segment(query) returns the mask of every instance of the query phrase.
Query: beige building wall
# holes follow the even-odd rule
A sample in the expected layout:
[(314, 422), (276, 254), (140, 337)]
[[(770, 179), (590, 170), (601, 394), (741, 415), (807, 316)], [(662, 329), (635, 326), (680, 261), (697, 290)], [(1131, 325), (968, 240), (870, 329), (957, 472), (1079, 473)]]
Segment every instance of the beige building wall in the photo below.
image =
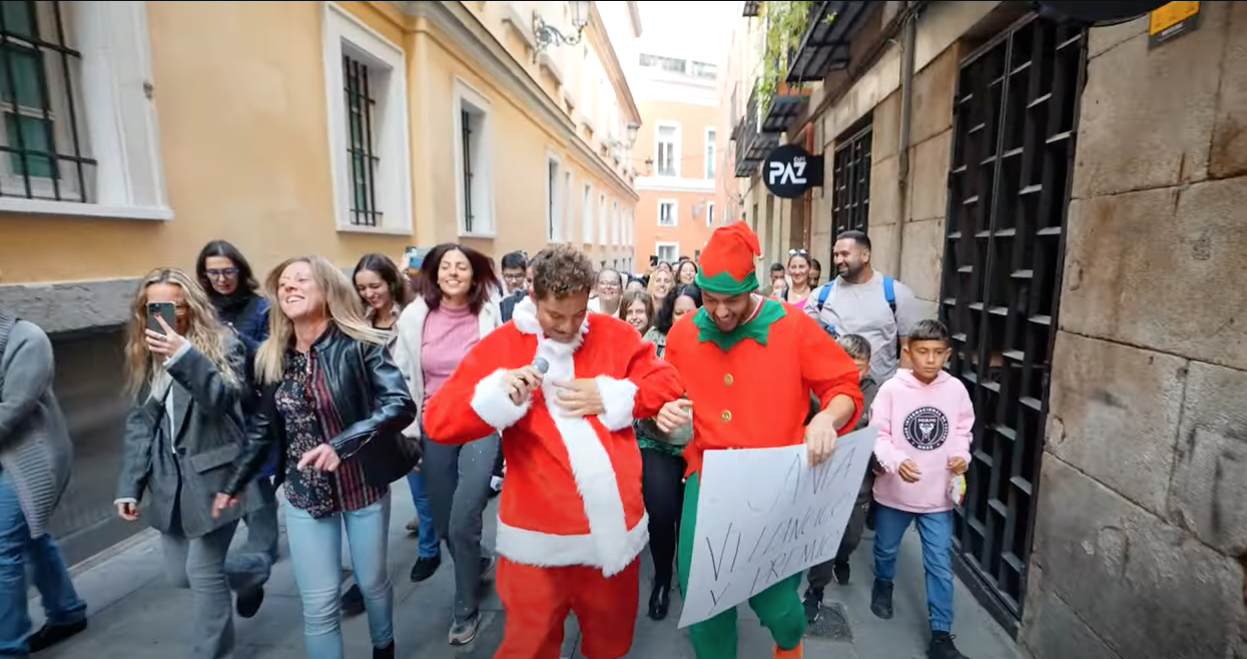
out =
[[(69, 60), (50, 46), (56, 35), (51, 1), (9, 4), (37, 6), (43, 58), (15, 58), (24, 90), (38, 89), (36, 71), (42, 71), (51, 92), (46, 108), (39, 95), (22, 91), (23, 145), (1, 130), (0, 144), (38, 153), (0, 158), (0, 305), (52, 333), (58, 371), (55, 387), (73, 435), (78, 468), (52, 527), (71, 561), (81, 560), (138, 530), (117, 520), (111, 508), (112, 476), (99, 465), (114, 465), (126, 407), (120, 382), (123, 334), (137, 277), (162, 264), (191, 269), (202, 244), (219, 237), (235, 242), (261, 274), (286, 257), (316, 252), (349, 269), (366, 251), (401, 257), (406, 246), (450, 241), (470, 244), (496, 257), (516, 248), (533, 252), (556, 241), (580, 244), (600, 263), (626, 264), (633, 256), (630, 221), (637, 201), (628, 125), (641, 121), (615, 50), (630, 50), (641, 29), (635, 2), (593, 3), (582, 38), (576, 45), (539, 49), (532, 30), (535, 15), (574, 36), (569, 2), (222, 1), (60, 1)], [(354, 84), (342, 56), (366, 67), (373, 151), (377, 159), (375, 195), (354, 193), (345, 89)], [(7, 44), (23, 44), (12, 9), (6, 3)], [(584, 185), (603, 203), (582, 204)], [(59, 166), (52, 169), (45, 151), (57, 152)], [(53, 148), (37, 141), (51, 128)], [(379, 215), (353, 213), (351, 207), (375, 210)], [(465, 226), (469, 202), (475, 222)]]
[[(377, 251), (399, 258), (406, 246), (460, 240), (493, 255), (565, 241), (580, 243), (600, 261), (621, 262), (633, 256), (627, 222), (637, 202), (627, 126), (641, 121), (596, 2), (579, 45), (539, 49), (532, 32), (534, 15), (573, 35), (569, 2), (140, 2), (61, 2), (69, 42), (83, 53), (68, 63), (79, 74), (67, 88), (50, 66), (58, 154), (74, 155), (72, 128), (78, 128), (78, 151), (90, 160), (81, 186), (73, 162), (61, 159), (59, 191), (44, 177), (27, 193), (10, 171), (0, 201), (0, 302), (55, 332), (116, 324), (123, 319), (135, 277), (160, 264), (190, 268), (201, 245), (215, 237), (235, 241), (260, 272), (292, 254), (319, 253), (348, 268), (363, 253)], [(366, 66), (376, 171), (371, 192), (355, 194), (364, 177), (352, 175), (343, 56)], [(581, 202), (583, 185), (608, 201), (586, 211)], [(51, 2), (38, 2), (45, 31), (51, 24)], [(80, 125), (68, 122), (70, 98)], [(638, 21), (622, 34), (637, 37)]]

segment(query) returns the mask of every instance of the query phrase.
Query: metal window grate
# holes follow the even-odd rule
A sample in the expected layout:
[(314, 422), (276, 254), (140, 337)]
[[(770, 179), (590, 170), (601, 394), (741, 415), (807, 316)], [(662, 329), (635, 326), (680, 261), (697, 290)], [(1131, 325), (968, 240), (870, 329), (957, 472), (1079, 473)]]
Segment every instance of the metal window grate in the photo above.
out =
[(51, 1), (36, 2), (6, 0), (0, 4), (0, 110), (3, 114), (4, 129), (0, 138), (0, 150), (8, 156), (0, 159), (0, 195), (25, 198), (88, 202), (88, 178), (94, 175), (95, 160), (84, 156), (74, 89), (83, 55), (67, 45), (61, 2)]
[(474, 223), (473, 197), (474, 181), (474, 164), (473, 160), (474, 132), (472, 128), (472, 113), (465, 109), (461, 109), (461, 144), (463, 168), (462, 175), (464, 206), (464, 230), (469, 233), (473, 231)]
[(832, 245), (840, 233), (851, 230), (866, 232), (868, 227), (871, 166), (872, 127), (868, 126), (840, 142), (833, 155), (833, 165)]
[(1062, 268), (1065, 222), (1069, 199), (1078, 103), (1085, 67), (1085, 34), (1071, 27), (1054, 25), (1030, 15), (962, 62), (956, 93), (941, 315), (954, 337), (950, 371), (963, 380), (971, 394), (977, 415), (967, 494), (956, 515), (957, 568), (996, 617), (1008, 627), (1015, 627), (1022, 614), (1046, 418), (1049, 375)]
[(350, 221), (351, 225), (375, 227), (380, 224), (382, 213), (378, 206), (376, 176), (379, 166), (379, 157), (376, 151), (376, 132), (375, 128), (376, 106), (368, 66), (348, 55), (342, 56), (349, 137), (348, 152), (351, 170), (351, 190)]

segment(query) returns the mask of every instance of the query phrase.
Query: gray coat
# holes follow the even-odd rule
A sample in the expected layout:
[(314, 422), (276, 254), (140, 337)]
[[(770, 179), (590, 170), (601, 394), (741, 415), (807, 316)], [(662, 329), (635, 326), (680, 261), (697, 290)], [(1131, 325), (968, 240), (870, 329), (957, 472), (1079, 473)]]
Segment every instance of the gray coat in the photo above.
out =
[[(142, 515), (151, 526), (161, 532), (191, 538), (200, 537), (241, 517), (248, 510), (243, 506), (235, 506), (223, 511), (215, 521), (210, 513), (215, 495), (222, 491), (245, 439), (244, 423), (241, 408), (242, 384), (231, 386), (222, 378), (216, 365), (197, 349), (191, 348), (165, 367), (169, 377), (168, 394), (172, 399), (172, 427), (163, 395), (152, 396), (150, 384), (141, 390), (127, 418), (122, 458), (117, 487), (117, 500), (132, 499), (142, 503)], [(241, 383), (246, 350), (232, 335), (227, 340), (228, 360)]]
[(39, 327), (0, 310), (0, 468), (16, 492), (32, 538), (38, 538), (47, 533), (47, 525), (68, 483), (72, 465), (72, 445), (65, 421), (52, 389), (54, 366), (52, 346), (47, 336)]

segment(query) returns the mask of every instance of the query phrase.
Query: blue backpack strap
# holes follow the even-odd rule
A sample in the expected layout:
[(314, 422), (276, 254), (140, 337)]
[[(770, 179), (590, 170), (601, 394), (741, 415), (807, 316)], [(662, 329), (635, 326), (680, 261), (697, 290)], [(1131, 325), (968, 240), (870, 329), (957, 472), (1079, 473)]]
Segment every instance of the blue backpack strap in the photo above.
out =
[(817, 299), (817, 311), (821, 313), (832, 289), (835, 279), (833, 279), (826, 284), (820, 287)]
[(897, 307), (894, 284), (894, 278), (890, 276), (884, 276), (882, 284), (885, 298), (894, 316), (896, 313)]

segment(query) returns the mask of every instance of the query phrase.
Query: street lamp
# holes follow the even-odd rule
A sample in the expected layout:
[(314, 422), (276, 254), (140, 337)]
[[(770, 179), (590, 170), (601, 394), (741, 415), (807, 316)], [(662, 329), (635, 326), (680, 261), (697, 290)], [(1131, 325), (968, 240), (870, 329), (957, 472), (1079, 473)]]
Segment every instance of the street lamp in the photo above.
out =
[(533, 52), (533, 61), (536, 62), (538, 56), (550, 46), (575, 45), (579, 44), (583, 35), (584, 28), (588, 25), (589, 19), (590, 2), (586, 0), (571, 0), (571, 23), (576, 32), (572, 35), (564, 35), (559, 29), (545, 22), (538, 12), (534, 9), (533, 16), (533, 30), (536, 43)]
[(633, 146), (636, 140), (639, 128), (639, 124), (635, 122), (630, 122), (627, 126), (627, 135), (629, 147)]
[(652, 175), (654, 162), (654, 159), (651, 157), (645, 160), (646, 171), (646, 175), (648, 176)]

